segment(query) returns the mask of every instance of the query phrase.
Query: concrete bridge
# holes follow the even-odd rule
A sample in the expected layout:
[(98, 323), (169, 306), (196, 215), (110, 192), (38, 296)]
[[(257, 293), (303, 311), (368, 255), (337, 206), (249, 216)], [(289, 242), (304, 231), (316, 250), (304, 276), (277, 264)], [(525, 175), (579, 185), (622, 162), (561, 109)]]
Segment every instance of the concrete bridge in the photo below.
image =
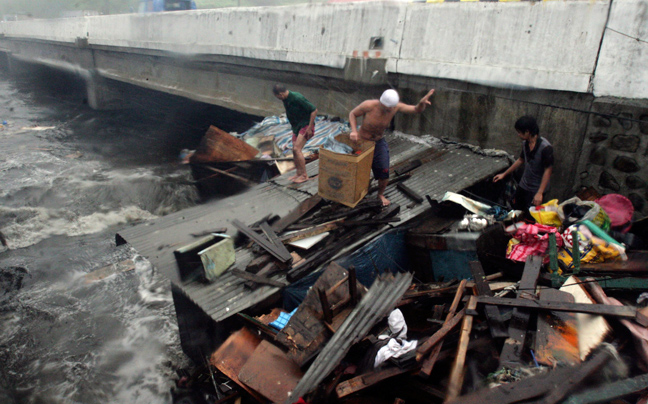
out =
[(238, 8), (150, 14), (133, 14), (0, 23), (0, 46), (16, 72), (33, 63), (76, 72), (87, 84), (89, 104), (94, 108), (120, 108), (128, 101), (115, 82), (127, 83), (257, 115), (282, 113), (282, 106), (271, 94), (271, 85), (280, 81), (310, 98), (322, 112), (346, 117), (350, 109), (363, 99), (376, 97), (390, 85), (400, 90), (404, 102), (415, 103), (430, 86), (438, 89), (431, 110), (420, 116), (401, 116), (395, 122), (398, 129), (518, 152), (519, 144), (511, 125), (523, 113), (537, 116), (543, 134), (550, 138), (559, 153), (554, 190), (559, 198), (582, 186), (597, 186), (601, 192), (621, 192), (631, 195), (645, 213), (648, 142), (648, 31), (648, 0), (559, 0), (538, 2), (347, 3), (253, 8)]

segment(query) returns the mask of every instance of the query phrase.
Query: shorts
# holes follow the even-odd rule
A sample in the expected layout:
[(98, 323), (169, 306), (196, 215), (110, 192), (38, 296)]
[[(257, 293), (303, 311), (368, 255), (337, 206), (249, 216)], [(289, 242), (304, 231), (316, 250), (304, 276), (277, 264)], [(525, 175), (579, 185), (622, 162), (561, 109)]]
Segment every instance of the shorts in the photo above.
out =
[(373, 156), (372, 169), (375, 179), (389, 179), (389, 168), (390, 164), (389, 149), (386, 140), (383, 138), (375, 142), (374, 154)]
[[(306, 136), (306, 134), (305, 133), (309, 126), (308, 125), (299, 130), (299, 135), (300, 135), (304, 136), (306, 141), (310, 140), (314, 135), (314, 129), (310, 136)], [(293, 146), (298, 136), (297, 134), (293, 133), (292, 136), (292, 138)]]

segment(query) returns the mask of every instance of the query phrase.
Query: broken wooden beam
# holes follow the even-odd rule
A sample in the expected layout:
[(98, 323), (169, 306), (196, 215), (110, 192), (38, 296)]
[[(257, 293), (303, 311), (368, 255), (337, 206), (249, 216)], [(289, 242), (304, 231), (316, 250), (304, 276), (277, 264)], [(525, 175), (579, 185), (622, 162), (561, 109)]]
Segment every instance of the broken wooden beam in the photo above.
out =
[[(464, 317), (459, 342), (457, 349), (457, 354), (451, 370), (446, 397), (446, 402), (453, 400), (460, 395), (463, 384), (465, 372), (464, 367), (468, 346), (470, 339), (470, 334), (472, 330), (473, 320), (472, 314)], [(471, 295), (465, 312), (472, 311), (477, 307), (476, 297)]]
[(441, 328), (437, 331), (417, 348), (417, 353), (416, 357), (417, 361), (421, 361), (425, 355), (431, 351), (433, 347), (443, 339), (450, 332), (455, 328), (464, 317), (466, 312), (465, 313), (465, 309), (458, 313), (453, 316), (450, 320), (445, 322)]
[(339, 223), (342, 219), (337, 220), (310, 227), (306, 229), (288, 233), (278, 237), (283, 243), (289, 243), (321, 234), (325, 232), (329, 232), (338, 228)]
[(309, 212), (314, 208), (319, 205), (322, 200), (322, 197), (318, 195), (315, 195), (303, 201), (293, 210), (280, 219), (272, 225), (272, 228), (275, 232), (280, 233), (290, 225), (294, 223)]
[[(509, 336), (505, 341), (504, 345), (500, 354), (500, 366), (519, 366), (521, 361), (521, 357), (525, 343), (527, 330), (531, 312), (522, 308), (517, 307), (513, 310), (512, 319), (509, 324)], [(518, 298), (525, 295), (529, 295), (534, 296), (536, 287), (542, 264), (542, 258), (537, 256), (529, 256), (526, 261), (524, 269), (518, 290)], [(492, 298), (496, 300), (501, 298)]]
[(281, 262), (286, 263), (292, 261), (292, 256), (285, 250), (285, 246), (283, 249), (279, 249), (275, 246), (273, 242), (255, 232), (237, 219), (233, 219), (231, 223), (240, 231), (267, 251), (274, 256)]
[(209, 170), (228, 177), (232, 178), (245, 184), (249, 186), (253, 186), (258, 184), (258, 183), (250, 180), (241, 176), (222, 170), (212, 167), (208, 165), (203, 165), (203, 167)]
[[(499, 310), (496, 306), (485, 306), (485, 312), (491, 334), (493, 338), (504, 338), (508, 337), (508, 332), (504, 326)], [(475, 284), (476, 294), (480, 296), (488, 296), (492, 297), (493, 293), (486, 282), (486, 278), (480, 262), (476, 261), (471, 261), (469, 264), (470, 268)]]
[(424, 198), (402, 182), (397, 184), (397, 188), (406, 195), (410, 199), (418, 204), (421, 204), (424, 200)]
[[(495, 297), (477, 297), (477, 302), (481, 304), (488, 304), (502, 306), (510, 306), (520, 308), (535, 310), (566, 311), (566, 312), (585, 313), (619, 318), (632, 319), (644, 326), (648, 326), (648, 318), (634, 307), (626, 306), (617, 306), (597, 304), (565, 303), (561, 302), (545, 301), (541, 301), (525, 299), (499, 298)], [(466, 314), (475, 314), (474, 310)]]
[(287, 286), (287, 283), (271, 279), (264, 276), (261, 276), (257, 274), (254, 274), (234, 268), (232, 270), (232, 274), (247, 281), (251, 281), (255, 283), (266, 284), (271, 286), (282, 287)]
[(400, 176), (420, 166), (421, 166), (422, 162), (420, 159), (416, 159), (399, 168), (395, 169), (394, 174), (395, 172), (396, 176)]

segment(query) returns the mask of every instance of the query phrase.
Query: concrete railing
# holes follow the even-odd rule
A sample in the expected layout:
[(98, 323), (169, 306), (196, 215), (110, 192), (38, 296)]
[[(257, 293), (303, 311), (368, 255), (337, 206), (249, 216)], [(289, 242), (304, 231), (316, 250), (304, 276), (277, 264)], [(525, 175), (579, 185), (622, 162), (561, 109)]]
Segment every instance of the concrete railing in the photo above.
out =
[[(384, 2), (306, 5), (282, 7), (236, 8), (166, 13), (117, 15), (50, 20), (37, 20), (2, 23), (0, 30), (6, 37), (70, 43), (86, 37), (89, 46), (106, 46), (147, 49), (190, 54), (205, 54), (232, 56), (343, 68), (349, 57), (386, 58), (386, 72), (418, 76), (460, 80), (499, 87), (544, 89), (643, 99), (648, 98), (648, 56), (646, 32), (648, 0), (618, 0), (610, 6), (610, 0), (566, 0), (543, 2), (501, 2), (401, 3)], [(606, 24), (617, 31), (606, 30)]]

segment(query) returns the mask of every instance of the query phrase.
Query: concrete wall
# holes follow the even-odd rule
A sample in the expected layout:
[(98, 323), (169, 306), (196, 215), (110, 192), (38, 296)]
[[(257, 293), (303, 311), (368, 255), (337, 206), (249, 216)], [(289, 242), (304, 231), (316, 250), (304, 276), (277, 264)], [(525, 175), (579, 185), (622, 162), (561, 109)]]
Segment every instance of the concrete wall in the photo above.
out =
[[(647, 65), (645, 44), (605, 29), (609, 11), (609, 27), (640, 38), (644, 35), (648, 0), (627, 0), (614, 2), (610, 11), (610, 0), (567, 0), (546, 2), (498, 2), (392, 3), (386, 2), (304, 5), (285, 7), (238, 8), (165, 13), (120, 15), (1, 23), (0, 29), (4, 36), (73, 43), (78, 37), (87, 39), (89, 46), (105, 46), (132, 49), (160, 50), (185, 54), (202, 54), (231, 56), (323, 66), (342, 69), (353, 55), (387, 59), (385, 72), (465, 81), (505, 88), (531, 88), (590, 93), (630, 98), (648, 98), (648, 73), (639, 67)], [(371, 37), (383, 37), (382, 49), (370, 49)], [(597, 75), (592, 89), (591, 82), (596, 68)], [(616, 66), (624, 59), (624, 67)], [(601, 51), (598, 69), (599, 46)]]
[(596, 74), (593, 80), (595, 97), (610, 96), (626, 98), (647, 98), (648, 84), (648, 16), (648, 0), (623, 0), (614, 2), (601, 47), (600, 55), (596, 70)]
[(407, 17), (399, 57), (388, 64), (389, 70), (405, 74), (452, 79), (500, 87), (520, 87), (582, 92), (587, 92), (596, 61), (599, 46), (609, 6), (607, 1), (578, 2), (572, 1), (555, 1), (536, 3), (523, 2), (515, 3), (473, 3), (469, 5), (462, 3), (444, 3), (431, 7), (427, 4), (412, 4), (407, 10)]

